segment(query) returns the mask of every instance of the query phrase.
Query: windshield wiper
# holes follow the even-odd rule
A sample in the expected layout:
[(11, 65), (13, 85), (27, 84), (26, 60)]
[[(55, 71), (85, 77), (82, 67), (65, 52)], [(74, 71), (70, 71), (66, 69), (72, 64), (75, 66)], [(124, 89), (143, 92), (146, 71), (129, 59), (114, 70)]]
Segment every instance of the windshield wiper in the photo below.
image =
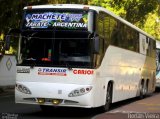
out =
[(28, 58), (24, 60), (27, 61), (28, 64), (30, 64), (30, 67), (33, 68), (35, 67), (36, 63), (37, 60), (33, 58)]
[(62, 62), (66, 65), (65, 66), (70, 70), (73, 70), (71, 66), (70, 64), (69, 66), (69, 63), (65, 61)]
[(69, 70), (73, 70), (70, 64), (69, 66), (69, 63), (66, 63), (66, 66)]
[(31, 61), (35, 61), (37, 60), (33, 58), (29, 58), (25, 60)]

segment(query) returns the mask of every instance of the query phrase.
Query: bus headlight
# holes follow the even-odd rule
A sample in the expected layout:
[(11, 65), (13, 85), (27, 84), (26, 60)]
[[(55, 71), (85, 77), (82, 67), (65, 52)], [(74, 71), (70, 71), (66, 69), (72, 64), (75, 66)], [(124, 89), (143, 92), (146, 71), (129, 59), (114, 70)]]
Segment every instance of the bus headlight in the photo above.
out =
[(72, 97), (79, 96), (83, 95), (91, 91), (92, 87), (93, 86), (90, 86), (86, 87), (78, 88), (74, 90), (69, 93), (68, 97)]
[(21, 84), (16, 84), (16, 89), (21, 92), (27, 94), (31, 94), (31, 91), (25, 86)]

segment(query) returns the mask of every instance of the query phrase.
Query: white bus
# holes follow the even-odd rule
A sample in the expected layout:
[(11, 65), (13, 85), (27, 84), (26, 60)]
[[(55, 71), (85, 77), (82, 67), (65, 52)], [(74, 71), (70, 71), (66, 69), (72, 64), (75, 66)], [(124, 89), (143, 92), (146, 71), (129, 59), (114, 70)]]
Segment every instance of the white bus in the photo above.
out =
[(153, 92), (155, 89), (156, 59), (156, 44), (154, 38), (149, 35), (135, 26), (105, 9), (100, 7), (83, 5), (49, 5), (29, 6), (24, 8), (24, 13), (20, 32), (17, 69), (15, 95), (15, 99), (16, 103), (37, 104), (43, 109), (46, 109), (46, 107), (55, 106), (80, 107), (87, 108), (102, 107), (103, 110), (108, 110), (111, 103), (117, 102), (138, 96), (142, 97)]

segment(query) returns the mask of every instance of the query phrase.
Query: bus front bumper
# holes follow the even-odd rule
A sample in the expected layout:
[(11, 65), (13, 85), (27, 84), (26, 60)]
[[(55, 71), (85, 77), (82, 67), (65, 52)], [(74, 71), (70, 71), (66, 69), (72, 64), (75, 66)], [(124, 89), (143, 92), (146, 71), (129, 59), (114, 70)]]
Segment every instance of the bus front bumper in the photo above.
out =
[(90, 85), (68, 84), (50, 83), (38, 82), (17, 82), (15, 90), (15, 101), (16, 103), (33, 104), (42, 105), (61, 106), (78, 107), (82, 107), (89, 108), (94, 107), (93, 102), (93, 96), (92, 91), (93, 93), (93, 87)]

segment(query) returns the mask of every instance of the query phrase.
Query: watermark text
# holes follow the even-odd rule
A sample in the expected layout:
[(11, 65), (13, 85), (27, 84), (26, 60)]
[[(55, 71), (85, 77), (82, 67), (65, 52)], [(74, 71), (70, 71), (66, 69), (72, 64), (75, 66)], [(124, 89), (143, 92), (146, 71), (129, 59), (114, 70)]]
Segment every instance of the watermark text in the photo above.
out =
[(160, 119), (160, 113), (128, 113), (128, 118), (131, 119)]

